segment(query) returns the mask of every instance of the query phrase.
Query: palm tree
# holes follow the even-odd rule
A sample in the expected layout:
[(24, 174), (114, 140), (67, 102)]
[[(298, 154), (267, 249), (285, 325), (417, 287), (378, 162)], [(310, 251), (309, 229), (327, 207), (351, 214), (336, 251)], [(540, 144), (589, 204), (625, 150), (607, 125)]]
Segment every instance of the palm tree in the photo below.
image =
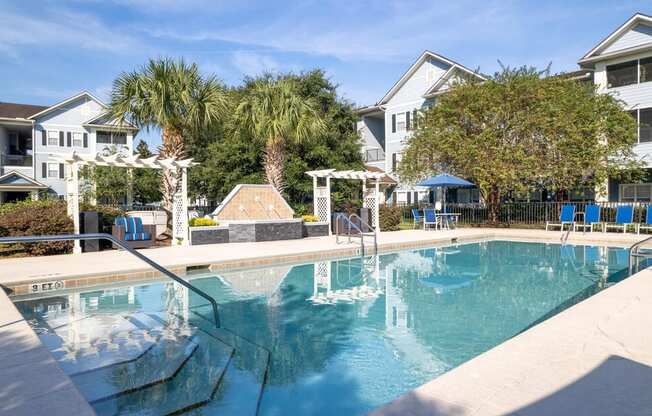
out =
[(265, 76), (252, 82), (251, 87), (246, 91), (235, 112), (236, 124), (253, 135), (255, 139), (263, 142), (265, 147), (263, 164), (267, 181), (279, 191), (283, 192), (286, 186), (283, 175), (283, 170), (285, 159), (285, 144), (290, 140), (299, 142), (319, 133), (325, 129), (325, 124), (320, 114), (318, 103), (314, 99), (301, 96), (297, 90), (296, 83), (289, 79), (284, 78), (276, 79), (269, 76)]
[[(181, 159), (186, 157), (186, 140), (184, 136), (187, 132), (209, 126), (224, 115), (227, 104), (227, 95), (223, 87), (214, 76), (202, 77), (196, 64), (187, 64), (182, 60), (173, 60), (169, 58), (152, 59), (138, 70), (128, 73), (124, 72), (114, 81), (111, 96), (110, 112), (120, 122), (127, 120), (142, 129), (159, 128), (162, 133), (162, 144), (159, 148), (159, 155), (164, 158), (172, 158)], [(171, 215), (174, 195), (177, 191), (179, 172), (165, 169), (162, 176), (161, 190), (163, 197), (163, 206), (168, 215), (168, 234), (171, 229)]]

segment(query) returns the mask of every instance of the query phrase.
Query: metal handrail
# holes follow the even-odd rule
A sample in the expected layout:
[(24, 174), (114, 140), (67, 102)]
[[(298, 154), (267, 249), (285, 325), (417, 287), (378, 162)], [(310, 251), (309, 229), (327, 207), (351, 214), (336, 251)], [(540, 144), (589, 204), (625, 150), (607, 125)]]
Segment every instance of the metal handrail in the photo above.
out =
[(51, 235), (34, 236), (12, 237), (0, 237), (0, 244), (30, 243), (54, 241), (95, 240), (101, 239), (108, 240), (149, 265), (161, 273), (190, 290), (207, 300), (211, 304), (216, 327), (219, 328), (221, 325), (216, 301), (210, 296), (201, 290), (137, 251), (127, 245), (122, 241), (109, 234), (103, 233), (91, 233), (87, 234), (73, 234)]
[[(363, 221), (361, 217), (354, 213), (349, 215), (349, 222), (352, 223), (352, 218), (357, 218), (360, 222), (361, 225), (365, 225), (368, 229), (373, 230), (374, 244), (374, 254), (377, 254), (377, 234), (374, 228), (370, 226), (367, 222)], [(364, 236), (366, 234), (364, 232), (361, 232), (361, 235)], [(368, 235), (371, 233), (367, 233), (366, 235)], [(360, 238), (363, 240), (363, 237)]]
[(363, 242), (364, 235), (363, 231), (355, 224), (343, 213), (338, 213), (335, 218), (336, 222), (335, 230), (336, 240), (336, 244), (339, 244), (340, 229), (339, 228), (340, 223), (338, 219), (341, 218), (347, 222), (348, 228), (347, 235), (349, 244), (351, 241), (352, 236), (351, 231), (351, 227), (357, 230), (359, 234), (361, 245), (361, 255), (365, 256), (364, 255), (364, 240)]
[(640, 257), (640, 251), (639, 253), (640, 246), (647, 242), (652, 240), (652, 236), (650, 236), (633, 244), (629, 249), (628, 266), (630, 276), (633, 272), (633, 258), (636, 257)]

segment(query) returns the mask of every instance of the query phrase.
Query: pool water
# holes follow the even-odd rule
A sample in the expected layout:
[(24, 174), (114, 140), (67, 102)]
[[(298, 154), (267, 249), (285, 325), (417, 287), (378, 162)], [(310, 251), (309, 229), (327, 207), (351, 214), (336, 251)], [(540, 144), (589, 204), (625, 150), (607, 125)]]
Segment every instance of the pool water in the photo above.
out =
[(153, 283), (63, 294), (47, 298), (15, 302), (99, 414), (158, 414), (181, 410), (197, 415), (221, 414), (306, 415), (363, 414), (440, 375), (594, 293), (627, 276), (627, 249), (492, 240), (481, 242), (293, 266), (282, 265), (252, 270), (190, 274), (191, 281), (218, 301), (222, 329), (211, 331), (210, 312), (201, 298), (172, 283)]

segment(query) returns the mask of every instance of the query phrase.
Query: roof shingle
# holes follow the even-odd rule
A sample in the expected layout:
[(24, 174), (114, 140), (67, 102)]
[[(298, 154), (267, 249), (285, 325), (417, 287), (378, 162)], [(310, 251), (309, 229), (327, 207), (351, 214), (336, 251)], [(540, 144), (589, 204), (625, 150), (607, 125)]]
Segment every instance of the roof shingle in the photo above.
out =
[(45, 106), (23, 104), (0, 102), (0, 117), (9, 118), (28, 118), (28, 117), (44, 110), (49, 107)]

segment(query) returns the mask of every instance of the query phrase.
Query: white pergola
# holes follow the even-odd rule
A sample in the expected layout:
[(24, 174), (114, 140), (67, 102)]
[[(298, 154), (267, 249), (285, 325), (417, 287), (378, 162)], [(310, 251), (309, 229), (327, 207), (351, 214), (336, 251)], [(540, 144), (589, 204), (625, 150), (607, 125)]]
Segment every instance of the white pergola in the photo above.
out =
[[(67, 166), (66, 186), (67, 206), (68, 215), (72, 217), (74, 225), (74, 234), (80, 234), (79, 201), (79, 169), (83, 166), (96, 166), (117, 167), (131, 169), (137, 168), (179, 170), (181, 174), (179, 191), (174, 195), (173, 210), (173, 244), (189, 245), (188, 229), (187, 169), (198, 164), (189, 159), (178, 160), (173, 158), (159, 159), (157, 155), (149, 158), (141, 158), (137, 155), (126, 155), (118, 154), (106, 155), (80, 154), (76, 152), (68, 154), (51, 154), (50, 157)], [(81, 253), (81, 247), (79, 241), (75, 241), (74, 253)]]
[[(380, 194), (380, 187), (386, 177), (385, 172), (358, 171), (346, 170), (342, 171), (338, 171), (334, 169), (325, 169), (305, 172), (313, 178), (313, 207), (314, 215), (324, 222), (328, 222), (330, 231), (331, 217), (331, 179), (339, 179), (358, 180), (362, 181), (363, 201), (363, 207), (371, 210), (371, 225), (378, 232), (379, 216)], [(319, 184), (319, 179), (325, 179), (325, 184)], [(367, 184), (374, 184), (369, 188)]]

